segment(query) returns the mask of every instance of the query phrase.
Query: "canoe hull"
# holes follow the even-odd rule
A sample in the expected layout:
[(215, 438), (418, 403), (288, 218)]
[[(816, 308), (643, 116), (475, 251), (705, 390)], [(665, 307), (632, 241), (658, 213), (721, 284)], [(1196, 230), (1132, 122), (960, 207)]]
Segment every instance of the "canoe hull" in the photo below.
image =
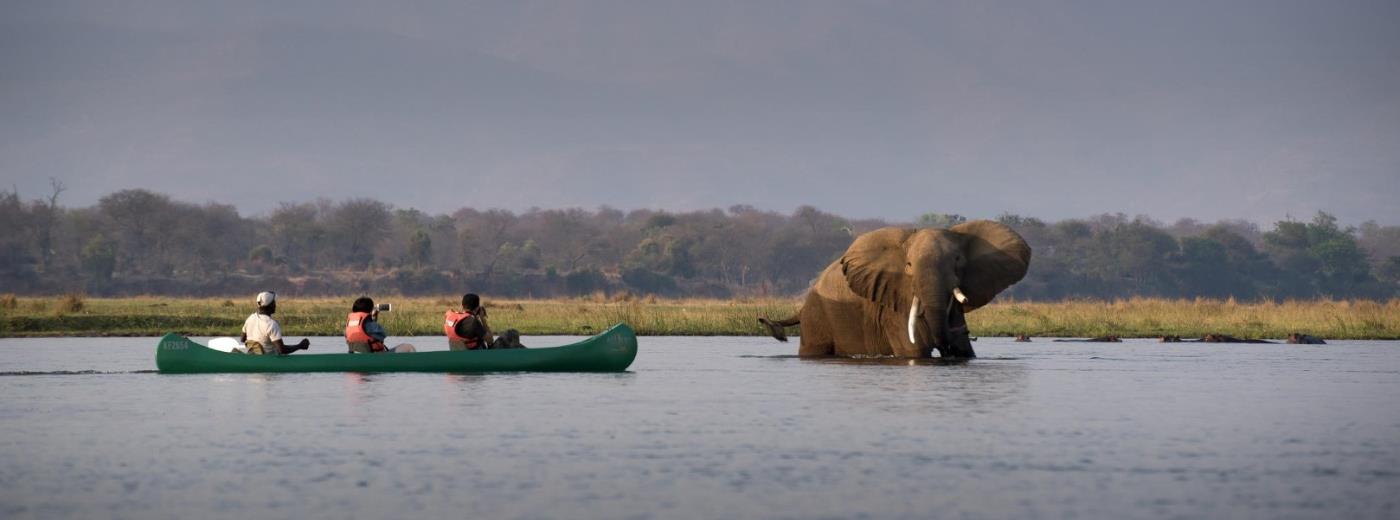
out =
[(530, 371), (543, 372), (617, 372), (626, 370), (636, 357), (637, 343), (634, 331), (625, 324), (619, 324), (602, 333), (577, 343), (557, 347), (520, 349), (371, 354), (311, 354), (301, 353), (285, 356), (257, 356), (216, 351), (176, 334), (168, 334), (161, 339), (156, 352), (156, 364), (160, 373), (270, 373), (303, 372), (444, 372), (457, 373)]

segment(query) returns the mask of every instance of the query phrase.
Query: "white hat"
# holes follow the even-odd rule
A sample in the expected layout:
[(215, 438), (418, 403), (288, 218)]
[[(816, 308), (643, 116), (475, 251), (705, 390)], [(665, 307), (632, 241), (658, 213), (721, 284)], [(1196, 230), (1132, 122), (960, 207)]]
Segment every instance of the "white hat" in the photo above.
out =
[(256, 297), (256, 302), (259, 307), (265, 307), (274, 304), (276, 299), (276, 296), (274, 292), (266, 291), (259, 293)]

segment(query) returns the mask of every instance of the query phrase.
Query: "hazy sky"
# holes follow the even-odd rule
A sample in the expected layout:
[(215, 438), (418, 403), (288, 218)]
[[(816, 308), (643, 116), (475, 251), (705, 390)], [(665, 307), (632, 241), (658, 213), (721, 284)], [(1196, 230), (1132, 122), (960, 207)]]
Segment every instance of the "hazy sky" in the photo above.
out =
[(369, 197), (438, 214), (465, 206), (699, 209), (745, 204), (785, 212), (805, 203), (848, 216), (909, 220), (930, 211), (991, 218), (1005, 211), (1054, 220), (1110, 212), (1205, 220), (1243, 218), (1265, 223), (1327, 210), (1347, 222), (1400, 222), (1400, 1), (923, 2), (709, 1), (423, 2), (174, 2), (6, 2), (0, 8), (0, 184), (30, 199), (47, 193), (49, 176), (68, 184), (62, 203), (82, 207), (117, 189), (145, 187), (190, 202), (229, 202), (246, 215), (264, 214), (280, 202)]

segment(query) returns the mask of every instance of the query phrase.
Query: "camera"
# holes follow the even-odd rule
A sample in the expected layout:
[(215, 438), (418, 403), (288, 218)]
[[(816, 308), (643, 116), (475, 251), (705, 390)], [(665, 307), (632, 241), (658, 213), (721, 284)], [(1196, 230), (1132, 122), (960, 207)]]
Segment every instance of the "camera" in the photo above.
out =
[(393, 308), (392, 304), (388, 303), (382, 303), (377, 305), (377, 311), (382, 312), (390, 312)]

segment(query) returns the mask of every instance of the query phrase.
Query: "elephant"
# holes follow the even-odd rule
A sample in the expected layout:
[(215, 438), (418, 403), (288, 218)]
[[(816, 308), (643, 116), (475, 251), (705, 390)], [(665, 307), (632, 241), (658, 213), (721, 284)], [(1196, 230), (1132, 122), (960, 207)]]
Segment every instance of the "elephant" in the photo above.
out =
[(782, 320), (759, 319), (775, 339), (787, 341), (784, 328), (801, 324), (799, 357), (848, 356), (894, 356), (906, 358), (929, 358), (936, 349), (943, 358), (975, 358), (964, 314), (987, 304), (998, 294), (1026, 275), (1032, 250), (1018, 234), (1005, 225), (992, 221), (980, 220), (959, 224), (948, 229), (887, 227), (859, 235), (840, 258), (825, 268), (812, 284), (798, 313)]

